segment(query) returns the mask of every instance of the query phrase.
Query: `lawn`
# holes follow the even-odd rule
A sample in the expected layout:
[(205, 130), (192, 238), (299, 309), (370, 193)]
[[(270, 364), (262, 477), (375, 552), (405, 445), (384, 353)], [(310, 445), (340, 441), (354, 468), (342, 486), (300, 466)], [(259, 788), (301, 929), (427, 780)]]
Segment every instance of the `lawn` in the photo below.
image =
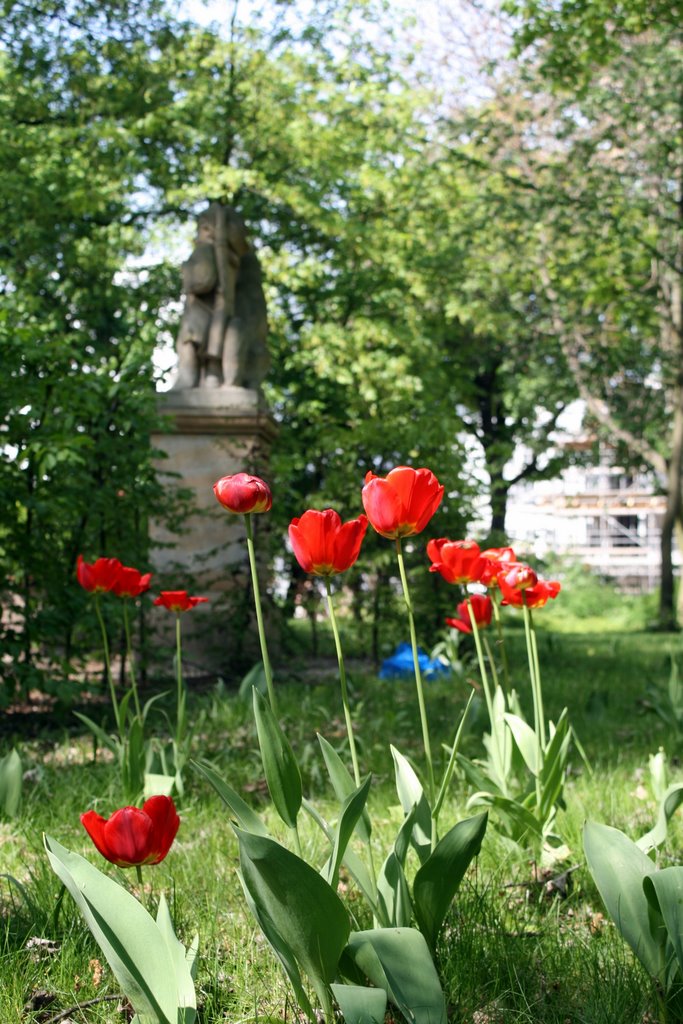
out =
[[(613, 825), (635, 838), (653, 825), (658, 808), (649, 778), (648, 757), (662, 747), (668, 755), (673, 779), (679, 769), (677, 737), (650, 708), (652, 686), (666, 689), (675, 637), (636, 631), (559, 632), (548, 615), (549, 628), (538, 634), (547, 713), (555, 721), (566, 703), (591, 769), (576, 752), (572, 755), (557, 830), (570, 850), (565, 860), (543, 875), (528, 853), (497, 833), (494, 813), (480, 855), (470, 867), (439, 940), (437, 960), (452, 1022), (558, 1022), (644, 1022), (657, 1009), (653, 985), (609, 921), (583, 859), (581, 829), (586, 818)], [(27, 777), (20, 816), (0, 823), (2, 939), (0, 1021), (125, 1021), (116, 980), (48, 864), (41, 840), (45, 832), (135, 889), (135, 873), (108, 865), (94, 850), (78, 819), (90, 807), (106, 816), (118, 806), (116, 773), (109, 759), (67, 718), (62, 728), (48, 727), (20, 744)], [(169, 901), (176, 931), (186, 943), (199, 932), (198, 1006), (201, 1024), (297, 1017), (298, 1009), (271, 952), (246, 907), (237, 876), (238, 850), (227, 810), (199, 773), (189, 770), (187, 791), (179, 805), (182, 827), (166, 860), (145, 872), (142, 899), (153, 905), (162, 890)], [(350, 676), (350, 695), (361, 769), (373, 773), (370, 807), (376, 856), (383, 858), (403, 817), (396, 796), (389, 743), (419, 764), (422, 749), (413, 681), (380, 681), (373, 672), (354, 670)], [(278, 687), (280, 719), (300, 763), (305, 792), (323, 815), (334, 816), (336, 808), (315, 734), (321, 733), (345, 756), (345, 728), (334, 663), (319, 659), (314, 679), (305, 658), (289, 662)], [(190, 696), (190, 717), (195, 725), (195, 748), (266, 820), (275, 833), (287, 841), (267, 799), (250, 702), (220, 685)], [(454, 731), (477, 673), (472, 661), (461, 676), (427, 683), (426, 699), (437, 766)], [(508, 642), (513, 674), (525, 711), (530, 711), (523, 634), (513, 631)], [(450, 789), (443, 820), (453, 822), (465, 816), (469, 788), (457, 771)], [(348, 875), (343, 872), (339, 890), (359, 927), (370, 927), (369, 915)], [(306, 818), (300, 834), (306, 860), (320, 865), (326, 857), (319, 830)], [(461, 751), (479, 757), (485, 716), (481, 704), (471, 717)], [(678, 862), (683, 831), (675, 815), (657, 861), (663, 865)]]

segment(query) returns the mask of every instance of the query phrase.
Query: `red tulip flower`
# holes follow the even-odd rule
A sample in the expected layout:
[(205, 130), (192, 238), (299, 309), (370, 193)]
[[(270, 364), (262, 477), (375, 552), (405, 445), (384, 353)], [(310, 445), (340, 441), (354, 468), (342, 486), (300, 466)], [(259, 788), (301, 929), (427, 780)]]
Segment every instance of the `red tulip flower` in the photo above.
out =
[(367, 517), (362, 515), (343, 524), (337, 512), (331, 508), (322, 511), (306, 510), (301, 517), (293, 519), (289, 527), (289, 537), (296, 559), (304, 572), (319, 576), (330, 576), (346, 571), (356, 562), (368, 523)]
[(479, 546), (476, 542), (471, 540), (451, 541), (446, 538), (432, 539), (427, 546), (427, 554), (433, 563), (430, 567), (430, 572), (439, 572), (447, 582), (454, 584), (465, 584), (479, 581), (486, 564), (485, 559), (482, 558)]
[(270, 510), (272, 506), (272, 494), (270, 488), (261, 478), (243, 472), (221, 478), (214, 484), (213, 489), (216, 497), (220, 504), (229, 511), (236, 514), (264, 513)]
[(152, 576), (151, 573), (142, 574), (136, 569), (132, 567), (121, 566), (119, 574), (112, 588), (113, 593), (117, 596), (127, 598), (136, 598), (149, 589)]
[(505, 572), (499, 576), (498, 583), (502, 590), (504, 589), (506, 593), (525, 590), (534, 587), (538, 581), (538, 577), (535, 571), (529, 566), (523, 563), (519, 563), (515, 562), (508, 565)]
[(432, 472), (427, 468), (398, 467), (390, 471), (384, 479), (368, 471), (362, 493), (364, 509), (373, 528), (382, 536), (393, 539), (419, 534), (426, 526), (436, 511), (443, 497), (444, 488)]
[(561, 588), (560, 582), (555, 581), (547, 581), (536, 578), (536, 582), (532, 585), (522, 589), (512, 586), (507, 582), (505, 577), (501, 577), (499, 582), (502, 596), (502, 604), (517, 607), (526, 606), (531, 609), (542, 607), (546, 605), (549, 599), (555, 599)]
[[(490, 597), (474, 593), (470, 598), (473, 616), (478, 629), (486, 628), (492, 623), (493, 603)], [(457, 605), (458, 618), (446, 618), (446, 624), (455, 629), (468, 634), (473, 632), (469, 603), (465, 601)]]
[(485, 566), (480, 577), (479, 582), (488, 587), (494, 588), (498, 586), (498, 577), (510, 568), (512, 564), (517, 562), (516, 555), (511, 547), (502, 547), (500, 548), (490, 548), (481, 552), (481, 556), (485, 561)]
[(85, 562), (81, 554), (77, 559), (77, 568), (76, 572), (78, 581), (85, 590), (91, 593), (101, 593), (113, 590), (123, 566), (117, 558), (99, 558), (92, 564)]
[(187, 591), (166, 591), (161, 593), (152, 603), (156, 606), (162, 606), (177, 614), (182, 613), (193, 608), (200, 603), (208, 602), (208, 597), (199, 597), (189, 596)]
[(91, 810), (81, 815), (81, 822), (100, 854), (112, 863), (121, 867), (138, 867), (144, 865), (160, 863), (167, 855), (179, 828), (180, 820), (171, 797), (158, 795), (150, 798), (143, 804), (142, 809), (130, 806), (116, 810), (108, 820)]

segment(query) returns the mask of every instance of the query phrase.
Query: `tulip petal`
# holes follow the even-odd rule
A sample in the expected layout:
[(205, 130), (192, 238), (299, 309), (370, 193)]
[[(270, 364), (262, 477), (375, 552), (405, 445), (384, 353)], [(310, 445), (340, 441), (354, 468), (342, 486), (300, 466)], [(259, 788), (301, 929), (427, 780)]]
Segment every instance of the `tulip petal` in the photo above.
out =
[(362, 493), (362, 500), (365, 511), (372, 526), (381, 535), (393, 540), (398, 535), (397, 531), (401, 520), (401, 514), (403, 510), (401, 499), (387, 479), (375, 477), (364, 486)]
[(290, 524), (288, 530), (289, 539), (296, 559), (302, 569), (306, 573), (311, 573), (313, 568), (313, 563), (309, 549), (308, 543), (308, 539), (301, 530), (299, 526), (300, 519), (294, 519)]
[(150, 854), (150, 847), (153, 831), (153, 823), (149, 815), (142, 810), (132, 807), (125, 807), (116, 811), (106, 823), (104, 827), (104, 837), (109, 853), (108, 859), (120, 866), (132, 866), (144, 864)]
[(393, 489), (401, 504), (401, 521), (407, 523), (416, 522), (421, 509), (416, 513), (413, 505), (419, 501), (422, 488), (422, 478), (419, 470), (417, 471), (411, 467), (397, 467), (389, 472), (386, 479)]
[(460, 631), (468, 635), (472, 633), (472, 628), (470, 623), (458, 618), (446, 618), (445, 622), (450, 627)]
[(150, 819), (152, 823), (152, 832), (149, 844), (149, 852), (145, 863), (156, 864), (165, 858), (175, 838), (180, 824), (180, 820), (172, 800), (168, 796), (158, 795), (149, 798), (143, 805), (142, 810)]
[(104, 830), (107, 820), (93, 810), (81, 814), (80, 819), (82, 824), (99, 853), (108, 860), (112, 861), (105, 837)]
[(343, 524), (337, 533), (334, 545), (334, 555), (333, 564), (337, 572), (344, 572), (355, 563), (360, 552), (360, 548), (366, 532), (368, 523), (367, 517), (363, 515), (358, 518)]

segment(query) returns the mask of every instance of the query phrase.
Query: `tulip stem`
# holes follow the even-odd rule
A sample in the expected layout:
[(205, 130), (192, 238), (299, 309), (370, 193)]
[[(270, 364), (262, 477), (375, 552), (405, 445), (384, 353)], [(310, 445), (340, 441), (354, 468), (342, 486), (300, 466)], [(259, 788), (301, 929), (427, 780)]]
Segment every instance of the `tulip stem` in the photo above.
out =
[(546, 749), (546, 718), (543, 703), (543, 692), (541, 688), (541, 674), (539, 664), (539, 650), (536, 638), (536, 632), (533, 628), (533, 621), (531, 615), (531, 610), (524, 599), (522, 606), (524, 617), (524, 631), (526, 639), (526, 650), (528, 657), (528, 667), (531, 680), (531, 692), (533, 699), (533, 716), (536, 720), (537, 730), (539, 737), (539, 749), (544, 754)]
[(106, 674), (110, 690), (111, 700), (118, 732), (122, 743), (124, 739), (120, 715), (120, 711), (115, 689), (111, 668), (111, 664), (109, 646), (107, 633), (101, 609), (99, 593), (95, 591), (94, 598), (95, 607), (102, 634), (103, 650)]
[(325, 580), (327, 602), (330, 621), (334, 637), (336, 652), (338, 661), (342, 700), (355, 782), (357, 789), (361, 783), (350, 709), (348, 698), (347, 681), (339, 631), (333, 602), (330, 578), (326, 575)]
[(481, 638), (476, 618), (469, 593), (467, 594), (466, 600), (478, 661), (486, 703), (491, 725), (492, 735), (495, 733), (495, 728), (493, 704), (489, 679), (485, 661)]
[(431, 807), (434, 803), (435, 795), (435, 787), (432, 757), (422, 679), (419, 664), (419, 657), (414, 619), (400, 537), (395, 540), (400, 575), (408, 617), (416, 686), (421, 722), (424, 751), (427, 764), (429, 799)]
[(537, 674), (537, 659), (534, 655), (535, 638), (531, 616), (531, 611), (526, 602), (526, 596), (523, 590), (522, 595), (523, 615), (533, 701), (538, 763), (535, 784), (537, 809), (540, 809), (542, 797), (541, 771), (543, 766), (545, 750), (545, 726), (542, 696), (540, 688), (540, 680)]
[(266, 635), (263, 618), (255, 553), (252, 522), (250, 512), (244, 515), (246, 529), (247, 543), (255, 606), (259, 639), (264, 670), (270, 706), (273, 713), (277, 716), (277, 707), (271, 667), (267, 646)]
[(448, 790), (452, 777), (454, 771), (461, 739), (464, 728), (475, 694), (475, 690), (473, 688), (460, 720), (452, 746), (448, 764), (441, 783), (433, 814), (434, 820), (437, 821), (440, 812)]
[[(489, 665), (490, 665), (493, 681), (494, 691), (501, 688), (497, 669), (491, 648), (489, 642), (488, 637), (484, 636), (482, 639)], [(506, 692), (503, 688), (504, 694)]]
[(496, 643), (500, 651), (503, 673), (503, 687), (506, 697), (510, 694), (511, 690), (507, 650), (505, 646), (502, 625), (499, 603), (494, 592), (492, 596), (492, 602), (493, 612), (496, 624), (497, 639)]
[(181, 758), (181, 747), (184, 737), (186, 716), (185, 711), (186, 703), (182, 669), (181, 621), (181, 613), (176, 611), (176, 673), (177, 695), (176, 722), (176, 763), (176, 769), (180, 767), (179, 763)]
[(130, 683), (137, 716), (142, 719), (141, 709), (139, 699), (135, 669), (134, 664), (134, 658), (128, 610), (128, 598), (123, 598), (123, 615), (127, 649)]
[(499, 786), (507, 796), (506, 757), (506, 727), (503, 719), (497, 719), (486, 666), (481, 637), (469, 593), (466, 599), (477, 655), (480, 672), (490, 721), (492, 750), (496, 763), (494, 767), (497, 771)]
[(524, 598), (522, 607), (524, 620), (525, 634), (534, 707), (534, 716), (540, 754), (545, 753), (545, 720), (540, 678), (538, 652), (534, 628), (530, 609)]

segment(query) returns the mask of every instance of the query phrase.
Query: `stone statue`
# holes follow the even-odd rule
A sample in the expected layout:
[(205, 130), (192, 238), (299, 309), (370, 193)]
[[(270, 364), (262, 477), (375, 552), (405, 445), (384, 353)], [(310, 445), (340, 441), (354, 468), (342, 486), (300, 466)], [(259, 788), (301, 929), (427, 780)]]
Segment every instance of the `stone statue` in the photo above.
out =
[(190, 257), (181, 267), (185, 302), (177, 339), (178, 369), (173, 390), (230, 386), (258, 389), (268, 368), (267, 333), (267, 314), (259, 262), (247, 239), (244, 222), (234, 210), (213, 202), (199, 217), (195, 245)]

